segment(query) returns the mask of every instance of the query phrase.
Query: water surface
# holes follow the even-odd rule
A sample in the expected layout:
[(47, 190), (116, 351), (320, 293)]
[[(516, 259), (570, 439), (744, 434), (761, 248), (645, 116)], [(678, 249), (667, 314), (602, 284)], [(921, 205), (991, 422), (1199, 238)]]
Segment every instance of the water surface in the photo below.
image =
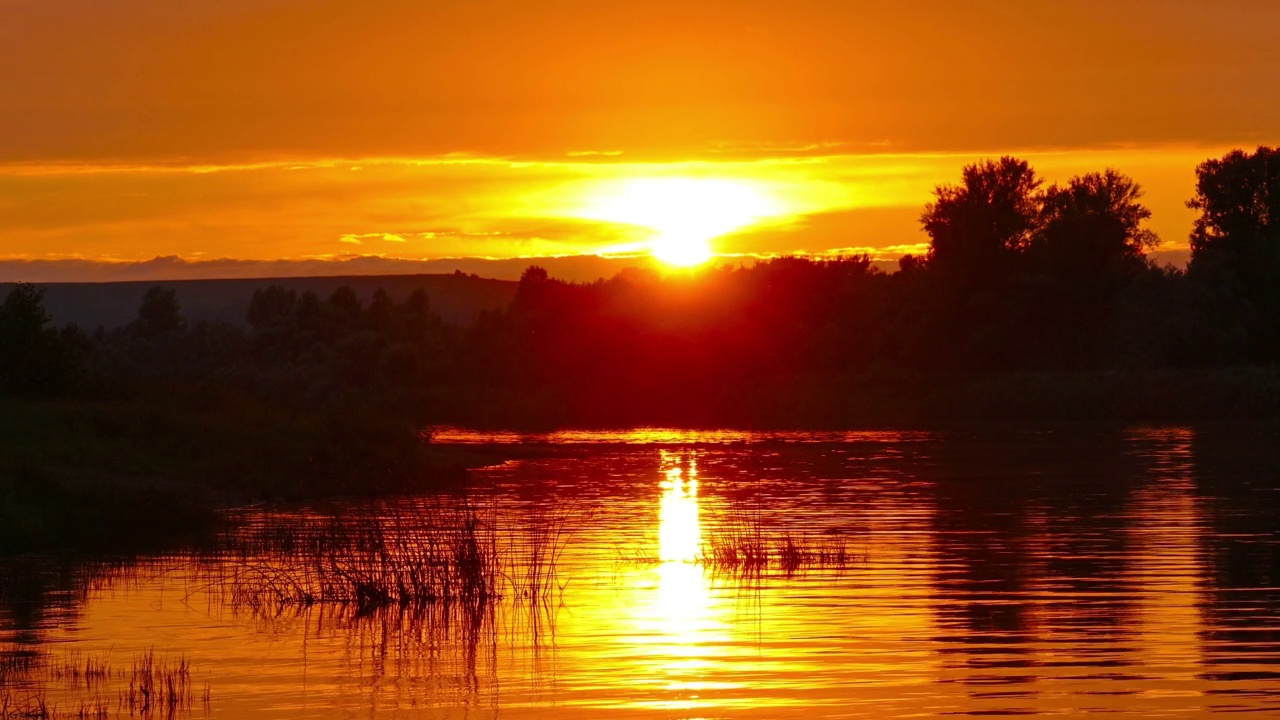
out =
[[(0, 639), (8, 654), (129, 656), (145, 649), (190, 660), (194, 684), (210, 687), (210, 703), (191, 715), (230, 718), (480, 717), (627, 718), (929, 717), (974, 714), (1083, 714), (1189, 717), (1231, 712), (1280, 714), (1279, 436), (1269, 427), (1094, 428), (920, 432), (785, 433), (648, 431), (530, 435), (444, 430), (437, 442), (521, 443), (521, 459), (474, 472), (475, 498), (506, 538), (527, 537), (550, 520), (560, 533), (553, 591), (533, 597), (521, 594), (519, 557), (509, 562), (510, 591), (478, 618), (448, 608), (370, 613), (327, 605), (267, 610), (237, 604), (215, 581), (245, 562), (235, 555), (161, 557), (109, 569), (46, 565), (34, 590), (0, 593)], [(843, 548), (840, 559), (796, 566), (724, 567), (708, 561), (709, 547), (741, 527), (808, 547)], [(258, 527), (287, 526), (308, 513), (253, 517)], [(403, 511), (427, 514), (433, 504), (406, 498)], [(71, 697), (54, 682), (47, 692)]]

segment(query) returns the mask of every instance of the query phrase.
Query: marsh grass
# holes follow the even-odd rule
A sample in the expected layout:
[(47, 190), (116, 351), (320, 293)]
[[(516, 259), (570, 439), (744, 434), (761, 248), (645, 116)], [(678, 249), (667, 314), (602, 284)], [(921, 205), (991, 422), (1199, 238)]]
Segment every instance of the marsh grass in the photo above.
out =
[(42, 675), (47, 680), (59, 683), (67, 687), (82, 687), (90, 690), (110, 680), (113, 676), (108, 656), (99, 656), (73, 651), (59, 661), (46, 666)]
[(446, 496), (343, 505), (336, 511), (255, 516), (224, 539), (224, 548), (211, 556), (191, 593), (207, 592), (233, 612), (244, 613), (268, 627), (281, 623), (321, 637), (334, 633), (350, 639), (348, 650), (379, 662), (394, 662), (431, 689), (422, 700), (426, 705), (448, 696), (468, 705), (496, 686), (490, 675), (498, 666), (497, 652), (503, 636), (535, 657), (555, 630), (555, 620), (565, 586), (558, 572), (580, 512), (574, 503), (501, 500), (482, 493), (467, 497)]
[(705, 543), (698, 561), (713, 570), (746, 574), (753, 574), (774, 571), (789, 575), (808, 569), (842, 569), (856, 561), (857, 557), (842, 538), (826, 538), (816, 539), (810, 535), (786, 533), (778, 536), (764, 534), (751, 530), (744, 532), (736, 529), (712, 537)]
[(267, 614), (314, 605), (342, 605), (362, 614), (392, 608), (443, 605), (467, 609), (484, 608), (508, 596), (549, 604), (562, 588), (556, 571), (569, 534), (567, 515), (553, 508), (530, 507), (523, 510), (499, 509), (498, 503), (468, 498), (434, 498), (409, 501), (374, 503), (337, 513), (267, 518), (229, 536), (229, 547), (207, 585), (227, 595), (232, 605)]
[[(840, 570), (866, 559), (865, 553), (855, 552), (844, 537), (799, 532), (779, 531), (770, 528), (759, 512), (729, 512), (710, 526), (697, 554), (692, 561), (715, 572), (745, 576), (772, 573), (790, 575), (809, 570)], [(619, 559), (624, 562), (643, 564), (658, 564), (662, 561), (656, 550), (649, 548), (619, 548)]]
[(232, 539), (236, 556), (227, 564), (219, 564), (220, 574), (210, 579), (215, 587), (227, 593), (232, 605), (268, 613), (320, 604), (336, 604), (354, 607), (360, 613), (382, 608), (441, 603), (457, 603), (483, 606), (500, 595), (501, 566), (492, 524), (484, 521), (472, 506), (441, 506), (428, 513), (407, 512), (395, 505), (379, 505), (364, 513), (293, 518), (252, 528)]
[[(102, 720), (125, 717), (176, 719), (190, 715), (196, 705), (190, 663), (182, 655), (175, 659), (158, 656), (150, 649), (135, 655), (128, 669), (112, 666), (109, 655), (82, 654), (74, 652), (60, 658), (38, 657), (26, 659), (21, 665), (7, 662), (0, 690), (0, 720)], [(200, 697), (207, 714), (210, 703), (210, 688), (206, 683)]]
[[(122, 697), (121, 705), (128, 708), (131, 714), (147, 716), (152, 714), (167, 718), (174, 718), (181, 712), (189, 712), (193, 706), (193, 695), (189, 664), (185, 657), (180, 657), (175, 661), (156, 661), (153, 651), (141, 653), (134, 661), (129, 676), (129, 684)], [(208, 691), (206, 687), (205, 694), (207, 700)]]

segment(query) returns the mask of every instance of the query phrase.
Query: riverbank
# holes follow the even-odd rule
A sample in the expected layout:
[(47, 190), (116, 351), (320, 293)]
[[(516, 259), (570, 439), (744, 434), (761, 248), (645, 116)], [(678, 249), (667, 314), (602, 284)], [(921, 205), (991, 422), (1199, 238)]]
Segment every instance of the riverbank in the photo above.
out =
[(260, 502), (298, 502), (345, 496), (394, 494), (450, 488), (464, 481), (467, 469), (494, 461), (480, 450), (436, 447), (395, 421), (362, 414), (350, 416), (301, 415), (243, 398), (204, 398), (156, 393), (128, 399), (92, 400), (0, 400), (0, 554), (46, 551), (134, 552), (168, 544), (186, 544), (214, 534), (223, 521), (224, 509)]
[(541, 431), (567, 427), (621, 428), (643, 426), (702, 428), (842, 429), (874, 427), (929, 427), (962, 423), (1032, 423), (1093, 422), (1176, 423), (1206, 421), (1280, 419), (1280, 367), (1249, 366), (1196, 369), (1131, 368), (1102, 371), (1015, 373), (914, 373), (890, 370), (852, 375), (814, 375), (712, 386), (683, 383), (679, 377), (642, 387), (618, 383), (603, 387), (580, 384), (546, 384), (530, 388), (468, 387), (444, 391), (437, 405), (445, 411), (440, 420), (452, 425)]
[[(39, 400), (0, 399), (0, 554), (46, 551), (139, 551), (170, 543), (189, 544), (216, 532), (228, 508), (257, 503), (318, 501), (331, 498), (439, 491), (462, 486), (470, 469), (500, 461), (519, 450), (436, 444), (410, 421), (365, 402), (323, 412), (304, 412), (224, 391), (202, 393), (191, 388), (154, 386), (126, 398)], [(869, 375), (854, 377), (816, 377), (727, 389), (639, 393), (621, 386), (608, 393), (591, 393), (588, 388), (546, 386), (525, 390), (438, 388), (432, 393), (440, 421), (464, 426), (535, 430), (569, 427), (630, 427), (847, 429), (876, 427), (923, 428), (975, 423), (1035, 424), (1069, 422), (1172, 423), (1280, 418), (1280, 369), (1256, 368), (981, 375)]]

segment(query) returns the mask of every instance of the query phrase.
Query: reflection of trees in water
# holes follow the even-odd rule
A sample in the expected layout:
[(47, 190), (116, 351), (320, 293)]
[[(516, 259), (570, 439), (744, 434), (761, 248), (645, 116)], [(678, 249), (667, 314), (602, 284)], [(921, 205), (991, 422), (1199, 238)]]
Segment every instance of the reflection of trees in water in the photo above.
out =
[(92, 591), (109, 586), (133, 575), (142, 559), (131, 557), (109, 558), (79, 558), (48, 556), (21, 556), (14, 558), (0, 558), (0, 638), (19, 644), (39, 642), (42, 630), (68, 622), (77, 617), (81, 607)]
[[(1172, 427), (1130, 430), (1129, 439), (1146, 464), (1126, 509), (1127, 572), (1135, 592), (1135, 612), (1132, 621), (1134, 656), (1132, 662), (1141, 674), (1193, 696), (1199, 696), (1201, 685), (1196, 678), (1204, 663), (1200, 637), (1207, 627), (1202, 609), (1206, 573), (1203, 542), (1206, 529), (1191, 444), (1196, 433), (1192, 428)], [(1199, 699), (1186, 699), (1185, 707), (1199, 707)]]
[(1083, 437), (1027, 434), (1010, 443), (1006, 434), (940, 449), (930, 469), (936, 511), (932, 526), (937, 554), (935, 611), (945, 654), (951, 654), (952, 680), (970, 687), (969, 696), (979, 703), (993, 701), (1004, 707), (1017, 697), (1033, 703), (1040, 695), (1046, 680), (1071, 678), (1075, 667), (1124, 667), (1128, 618), (1132, 614), (1125, 571), (1121, 512), (1129, 491), (1130, 468), (1120, 438), (1107, 433)]
[(1259, 686), (1274, 685), (1280, 678), (1280, 597), (1280, 449), (1280, 434), (1275, 427), (1211, 427), (1197, 434), (1191, 444), (1199, 478), (1213, 478), (1206, 499), (1206, 520), (1213, 529), (1204, 540), (1210, 572), (1206, 578), (1205, 604), (1206, 628), (1201, 637), (1204, 650), (1203, 677), (1223, 683), (1213, 690), (1224, 709), (1245, 701), (1243, 697), (1259, 697)]
[(1164, 689), (1193, 695), (1275, 697), (1258, 682), (1275, 682), (1279, 635), (1273, 621), (1280, 603), (1275, 503), (1280, 447), (1273, 437), (1235, 431), (1163, 428), (1097, 434), (1082, 448), (1058, 438), (1041, 444), (1032, 438), (1011, 453), (986, 453), (977, 448), (939, 460), (933, 485), (937, 512), (933, 528), (938, 555), (936, 612), (946, 652), (957, 655), (954, 680), (977, 688), (969, 693), (975, 701), (1054, 694), (1063, 709), (1082, 691), (1131, 697), (1135, 707), (1196, 709), (1201, 702), (1167, 697)]
[[(958, 654), (962, 670), (957, 680), (971, 686), (1006, 685), (1019, 687), (1021, 697), (1035, 678), (1030, 668), (1035, 664), (1026, 645), (1029, 639), (1028, 574), (1024, 562), (1028, 541), (1025, 520), (1029, 502), (1024, 492), (999, 491), (982, 481), (943, 479), (937, 486), (937, 509), (933, 528), (938, 556), (935, 584), (937, 621), (945, 642), (941, 652)], [(985, 694), (979, 689), (969, 690), (975, 698)], [(1012, 691), (1002, 690), (1006, 699)]]
[(185, 562), (167, 557), (128, 557), (82, 558), (39, 556), (0, 559), (0, 718), (77, 718), (140, 717), (175, 718), (189, 716), (201, 703), (207, 707), (210, 693), (206, 682), (202, 692), (192, 684), (190, 667), (185, 658), (172, 658), (152, 650), (135, 655), (131, 665), (111, 664), (109, 656), (82, 655), (45, 643), (47, 633), (75, 624), (95, 593), (126, 586), (142, 577), (162, 574)]

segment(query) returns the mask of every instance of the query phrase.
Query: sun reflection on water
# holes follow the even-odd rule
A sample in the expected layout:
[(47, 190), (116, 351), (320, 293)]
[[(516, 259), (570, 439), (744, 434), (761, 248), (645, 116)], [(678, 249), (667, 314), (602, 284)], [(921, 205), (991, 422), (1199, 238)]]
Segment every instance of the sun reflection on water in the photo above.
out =
[[(701, 654), (697, 646), (701, 634), (716, 624), (711, 608), (711, 588), (703, 567), (696, 562), (701, 549), (702, 536), (701, 531), (696, 457), (661, 451), (662, 492), (659, 506), (658, 553), (660, 563), (657, 568), (656, 615), (673, 655), (677, 657), (696, 657)], [(676, 661), (670, 668), (684, 664)]]
[(651, 604), (642, 621), (642, 651), (654, 659), (660, 695), (640, 702), (640, 706), (689, 709), (706, 705), (699, 692), (718, 686), (711, 675), (726, 643), (728, 630), (719, 601), (703, 566), (697, 562), (702, 543), (696, 455), (661, 450), (661, 491), (658, 507), (658, 564), (653, 568)]
[(690, 457), (686, 467), (680, 467), (678, 454), (662, 451), (662, 470), (664, 478), (661, 482), (662, 493), (659, 514), (659, 559), (664, 563), (676, 562), (691, 563), (697, 559), (701, 545), (701, 527), (699, 514), (698, 483), (696, 457)]

